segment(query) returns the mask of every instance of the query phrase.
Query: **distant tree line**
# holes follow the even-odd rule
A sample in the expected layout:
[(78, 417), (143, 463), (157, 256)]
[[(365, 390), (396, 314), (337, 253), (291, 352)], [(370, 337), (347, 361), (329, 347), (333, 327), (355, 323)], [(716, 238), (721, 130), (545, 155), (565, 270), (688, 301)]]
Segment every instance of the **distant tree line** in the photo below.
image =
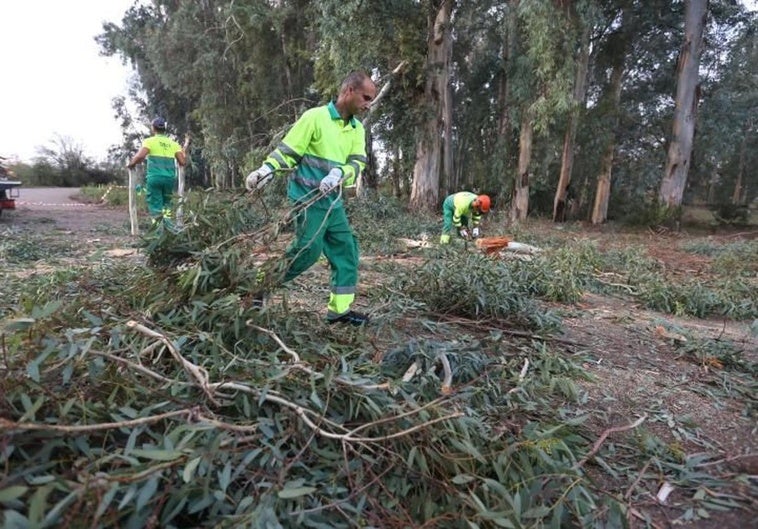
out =
[(132, 116), (124, 98), (113, 104), (125, 134), (125, 143), (112, 151), (115, 159), (135, 151), (141, 138), (134, 126), (159, 113), (167, 118), (175, 135), (193, 135), (189, 183), (220, 188), (237, 187), (303, 109), (333, 98), (340, 80), (350, 69), (367, 69), (380, 87), (391, 85), (370, 118), (371, 160), (362, 183), (365, 190), (373, 188), (396, 195), (417, 208), (436, 209), (447, 193), (464, 189), (490, 193), (515, 221), (532, 214), (552, 216), (553, 220), (584, 219), (599, 223), (650, 207), (676, 208), (683, 203), (750, 203), (758, 192), (758, 143), (758, 41), (756, 14), (733, 0), (509, 0), (373, 0), (367, 3), (338, 0), (205, 0), (201, 3), (155, 0), (144, 5), (136, 1), (119, 23), (107, 22), (97, 40), (104, 55), (117, 56), (135, 68), (135, 83), (128, 96), (138, 112)]
[(79, 187), (89, 185), (107, 184), (117, 179), (120, 172), (113, 161), (103, 162), (97, 162), (85, 155), (83, 147), (71, 139), (58, 135), (46, 145), (38, 147), (36, 156), (29, 162), (15, 162), (11, 167), (17, 178), (26, 186)]

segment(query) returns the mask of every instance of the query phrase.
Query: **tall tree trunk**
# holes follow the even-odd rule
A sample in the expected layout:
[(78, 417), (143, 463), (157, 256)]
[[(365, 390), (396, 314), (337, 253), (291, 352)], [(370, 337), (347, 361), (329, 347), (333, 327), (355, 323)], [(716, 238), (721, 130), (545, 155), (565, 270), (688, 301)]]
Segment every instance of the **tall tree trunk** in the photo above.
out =
[(600, 224), (606, 221), (610, 194), (613, 163), (616, 144), (616, 130), (619, 120), (619, 109), (624, 67), (624, 61), (622, 57), (614, 65), (611, 77), (610, 95), (612, 99), (612, 110), (614, 117), (609, 137), (602, 160), (601, 170), (598, 179), (591, 219), (592, 224)]
[(518, 0), (512, 0), (508, 3), (509, 8), (506, 14), (505, 27), (505, 33), (503, 45), (503, 54), (502, 58), (504, 64), (498, 84), (498, 93), (497, 97), (499, 113), (498, 120), (498, 132), (499, 136), (507, 141), (510, 136), (510, 131), (511, 127), (510, 122), (509, 104), (510, 100), (510, 85), (507, 70), (515, 53), (517, 25), (517, 18), (516, 9), (518, 5)]
[[(500, 74), (497, 99), (499, 112), (498, 121), (498, 155), (502, 161), (502, 175), (510, 175), (511, 161), (511, 128), (510, 106), (512, 98), (508, 72), (515, 54), (517, 30), (517, 15), (516, 10), (518, 6), (519, 0), (512, 0), (507, 3), (509, 7), (506, 15), (502, 57), (504, 65)], [(507, 195), (512, 186), (506, 180), (508, 176), (504, 176), (500, 193), (500, 198), (507, 199)]]
[(391, 163), (390, 176), (392, 187), (394, 197), (399, 198), (402, 196), (401, 189), (401, 175), (400, 173), (402, 152), (399, 146), (395, 146), (394, 155), (391, 159)]
[(510, 215), (511, 221), (516, 222), (521, 221), (526, 219), (528, 213), (530, 180), (529, 169), (531, 157), (533, 138), (533, 124), (531, 107), (523, 111), (520, 130), (518, 171), (515, 179), (514, 192)]
[(356, 195), (360, 197), (366, 195), (368, 190), (376, 190), (378, 185), (376, 171), (376, 160), (373, 151), (373, 134), (369, 126), (366, 130), (366, 146), (367, 160), (364, 171), (362, 171), (357, 179), (356, 186)]
[(714, 204), (715, 200), (715, 194), (717, 189), (718, 183), (720, 179), (718, 174), (718, 170), (714, 167), (711, 174), (708, 185), (708, 189), (706, 201), (707, 204), (710, 205)]
[(745, 169), (745, 164), (747, 140), (750, 128), (747, 125), (744, 129), (744, 133), (741, 141), (739, 159), (737, 177), (732, 197), (732, 205), (738, 205), (742, 203), (743, 181), (743, 177)]
[[(449, 182), (452, 174), (452, 150), (448, 147), (451, 143), (452, 109), (449, 92), (450, 68), (452, 44), (450, 24), (453, 0), (443, 0), (432, 3), (433, 10), (430, 14), (427, 61), (427, 75), (425, 93), (426, 105), (429, 111), (418, 141), (410, 203), (416, 209), (435, 210), (438, 204), (441, 171), (451, 171), (442, 175), (442, 181)], [(448, 153), (442, 152), (446, 145)]]
[(695, 125), (697, 102), (697, 91), (699, 76), (699, 67), (705, 21), (709, 0), (689, 0), (685, 5), (685, 39), (681, 50), (677, 67), (678, 76), (677, 81), (676, 101), (671, 142), (669, 146), (667, 162), (659, 193), (660, 202), (670, 208), (681, 205), (690, 164)]
[(567, 199), (574, 159), (574, 152), (576, 133), (580, 116), (583, 109), (586, 93), (586, 81), (589, 62), (590, 28), (586, 23), (583, 29), (572, 99), (573, 107), (569, 117), (569, 122), (564, 138), (561, 169), (557, 188), (554, 200), (553, 222), (562, 222), (566, 220)]

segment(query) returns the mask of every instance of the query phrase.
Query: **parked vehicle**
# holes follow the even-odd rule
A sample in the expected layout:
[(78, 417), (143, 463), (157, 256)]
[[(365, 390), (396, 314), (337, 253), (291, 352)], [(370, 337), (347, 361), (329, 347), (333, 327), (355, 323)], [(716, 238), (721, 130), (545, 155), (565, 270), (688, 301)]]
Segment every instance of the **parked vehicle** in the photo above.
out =
[(15, 179), (14, 173), (3, 165), (6, 158), (0, 157), (0, 215), (2, 215), (2, 211), (6, 209), (15, 209), (15, 199), (19, 197), (20, 193), (21, 182)]

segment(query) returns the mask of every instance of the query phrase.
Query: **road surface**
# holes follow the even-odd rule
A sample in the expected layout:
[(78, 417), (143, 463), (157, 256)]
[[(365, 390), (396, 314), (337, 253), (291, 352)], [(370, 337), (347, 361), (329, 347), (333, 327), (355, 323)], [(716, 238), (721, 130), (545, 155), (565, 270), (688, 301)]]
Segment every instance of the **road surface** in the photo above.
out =
[(41, 207), (74, 207), (81, 203), (71, 197), (76, 196), (79, 192), (79, 188), (48, 187), (34, 188), (25, 188), (22, 186), (19, 191), (20, 195), (16, 201), (17, 207), (27, 207), (31, 209), (38, 209)]
[(74, 198), (79, 194), (79, 188), (46, 187), (42, 188), (25, 188), (21, 186), (20, 195), (16, 200), (16, 209), (5, 211), (0, 219), (0, 231), (4, 228), (17, 228), (26, 231), (48, 231), (56, 229), (86, 234), (110, 225), (117, 232), (127, 229), (129, 220), (127, 208), (111, 207), (103, 204), (83, 203)]

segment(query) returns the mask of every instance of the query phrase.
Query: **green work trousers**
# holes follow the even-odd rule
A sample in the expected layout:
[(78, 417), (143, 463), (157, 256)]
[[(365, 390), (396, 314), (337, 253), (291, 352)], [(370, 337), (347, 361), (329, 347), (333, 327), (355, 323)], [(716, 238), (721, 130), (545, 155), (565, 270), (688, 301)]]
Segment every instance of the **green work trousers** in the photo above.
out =
[(170, 217), (172, 199), (177, 183), (176, 177), (162, 176), (148, 176), (146, 179), (146, 202), (149, 214), (154, 218), (159, 217)]
[(283, 281), (292, 280), (313, 265), (323, 253), (328, 260), (331, 270), (331, 290), (327, 317), (333, 317), (346, 313), (354, 299), (358, 276), (359, 251), (357, 241), (351, 229), (343, 205), (325, 208), (320, 205), (313, 205), (297, 213), (295, 220), (296, 238), (285, 254), (289, 265)]

